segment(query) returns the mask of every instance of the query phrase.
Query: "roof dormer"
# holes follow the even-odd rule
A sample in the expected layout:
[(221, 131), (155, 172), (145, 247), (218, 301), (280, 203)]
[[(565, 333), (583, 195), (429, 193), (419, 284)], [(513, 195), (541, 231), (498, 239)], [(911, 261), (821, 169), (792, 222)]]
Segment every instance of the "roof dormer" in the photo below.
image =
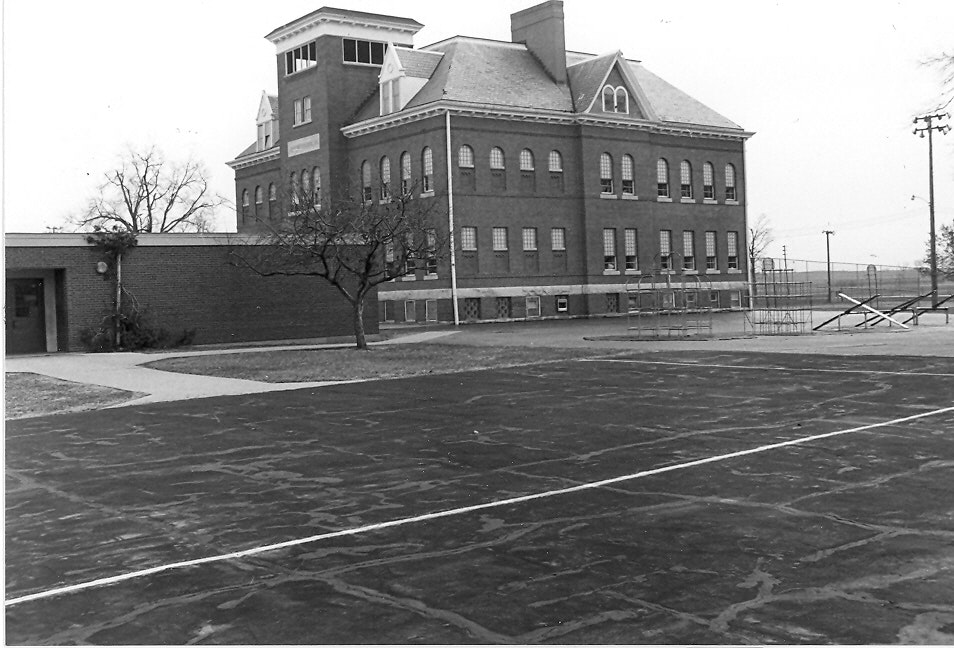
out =
[(279, 133), (278, 110), (278, 96), (270, 95), (263, 91), (258, 110), (256, 120), (256, 128), (257, 132), (256, 147), (256, 151), (263, 151), (273, 147), (277, 144)]
[(431, 77), (443, 57), (442, 53), (408, 49), (390, 43), (387, 48), (379, 77), (380, 115), (386, 115), (403, 109)]

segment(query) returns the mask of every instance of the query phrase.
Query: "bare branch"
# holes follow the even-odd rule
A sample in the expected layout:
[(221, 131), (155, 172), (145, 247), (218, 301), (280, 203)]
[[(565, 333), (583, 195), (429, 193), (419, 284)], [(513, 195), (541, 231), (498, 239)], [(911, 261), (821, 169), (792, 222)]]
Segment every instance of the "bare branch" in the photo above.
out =
[(141, 149), (131, 148), (121, 155), (115, 169), (105, 172), (105, 181), (90, 200), (84, 212), (72, 219), (74, 225), (85, 231), (95, 226), (115, 225), (136, 233), (152, 232), (209, 231), (217, 208), (228, 203), (223, 197), (211, 193), (207, 174), (202, 164), (191, 159), (180, 165), (169, 163), (155, 146)]

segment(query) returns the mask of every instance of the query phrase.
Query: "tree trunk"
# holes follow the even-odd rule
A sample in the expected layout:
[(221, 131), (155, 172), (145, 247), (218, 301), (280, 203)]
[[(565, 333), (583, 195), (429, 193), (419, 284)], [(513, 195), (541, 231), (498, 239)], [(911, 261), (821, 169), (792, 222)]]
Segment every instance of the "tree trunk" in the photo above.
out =
[(363, 316), (365, 295), (361, 294), (355, 300), (353, 304), (353, 323), (356, 345), (356, 349), (367, 350), (367, 342), (364, 327)]

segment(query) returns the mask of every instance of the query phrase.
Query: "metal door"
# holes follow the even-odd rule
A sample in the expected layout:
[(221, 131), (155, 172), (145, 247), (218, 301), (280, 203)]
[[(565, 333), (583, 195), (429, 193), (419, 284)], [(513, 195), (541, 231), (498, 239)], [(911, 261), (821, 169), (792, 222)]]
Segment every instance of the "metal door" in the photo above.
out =
[(7, 278), (6, 285), (5, 318), (6, 354), (29, 353), (42, 353), (46, 351), (46, 340), (44, 298), (44, 284), (42, 278)]

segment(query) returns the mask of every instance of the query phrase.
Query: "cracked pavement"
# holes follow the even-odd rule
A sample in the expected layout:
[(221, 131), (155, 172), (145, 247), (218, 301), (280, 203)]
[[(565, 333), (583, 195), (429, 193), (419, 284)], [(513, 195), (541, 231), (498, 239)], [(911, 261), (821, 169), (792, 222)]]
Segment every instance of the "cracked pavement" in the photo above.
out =
[[(572, 493), (314, 542), (249, 557), (184, 568), (6, 607), (6, 641), (11, 644), (573, 643), (732, 644), (765, 643), (954, 643), (954, 411)], [(602, 359), (147, 405), (6, 423), (6, 594), (9, 598), (134, 570), (491, 501), (562, 488), (771, 444), (935, 411), (954, 405), (954, 360), (947, 358), (864, 358), (702, 351), (631, 354)]]

